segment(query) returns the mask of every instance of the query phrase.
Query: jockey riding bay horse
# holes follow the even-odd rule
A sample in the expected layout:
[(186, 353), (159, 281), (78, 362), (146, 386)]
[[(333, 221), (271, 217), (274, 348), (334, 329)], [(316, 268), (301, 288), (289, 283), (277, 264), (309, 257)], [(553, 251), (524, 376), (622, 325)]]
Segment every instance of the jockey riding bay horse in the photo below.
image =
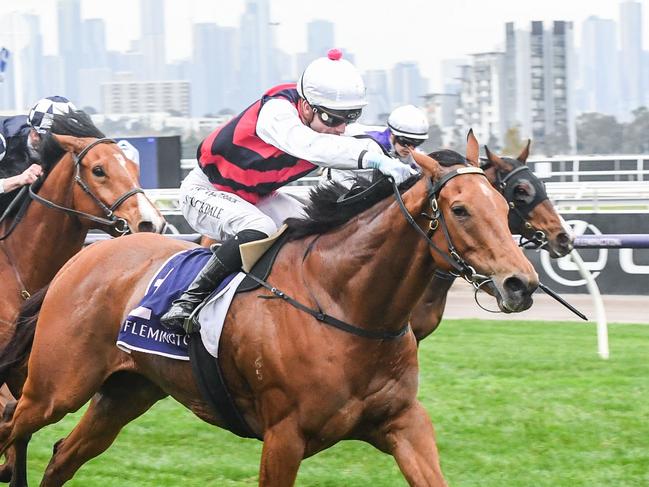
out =
[[(567, 233), (561, 218), (547, 196), (544, 185), (539, 179), (525, 164), (529, 154), (530, 140), (516, 159), (494, 155), (485, 145), (487, 159), (480, 165), (492, 185), (502, 193), (510, 207), (508, 219), (511, 232), (522, 236), (521, 243), (527, 246), (531, 245), (547, 250), (552, 258), (562, 257), (572, 250), (574, 237)], [(412, 311), (410, 324), (418, 342), (436, 330), (442, 318), (448, 293), (455, 280), (454, 274), (437, 271), (434, 275), (419, 301)], [(468, 143), (467, 159), (477, 160), (477, 153), (469, 154), (470, 148), (476, 144)], [(471, 131), (468, 136), (469, 141), (474, 137)], [(431, 153), (433, 157), (439, 153)]]
[[(346, 327), (329, 326), (285, 299), (262, 299), (276, 296), (264, 288), (236, 295), (225, 320), (219, 347), (219, 361), (226, 384), (240, 414), (253, 434), (264, 441), (258, 482), (262, 486), (293, 486), (301, 460), (346, 439), (360, 439), (393, 456), (410, 485), (443, 486), (445, 482), (440, 468), (432, 423), (416, 397), (418, 376), (416, 339), (405, 323), (435, 270), (454, 270), (489, 289), (503, 311), (518, 312), (530, 308), (538, 277), (507, 229), (507, 204), (471, 161), (439, 161), (417, 154), (423, 174), (404, 184), (402, 198), (385, 179), (371, 195), (339, 205), (336, 200), (347, 190), (337, 185), (316, 189), (304, 220), (289, 220), (289, 241), (281, 248), (267, 282), (302, 304), (345, 323)], [(187, 362), (139, 352), (125, 353), (115, 345), (122, 320), (140, 301), (156, 269), (172, 255), (193, 245), (154, 235), (139, 234), (93, 244), (72, 258), (53, 280), (46, 294), (32, 298), (24, 308), (40, 308), (37, 320), (22, 322), (12, 343), (22, 343), (23, 350), (8, 347), (0, 356), (0, 364), (31, 349), (27, 379), (17, 406), (0, 425), (0, 451), (91, 401), (79, 424), (68, 437), (58, 442), (40, 485), (59, 486), (71, 478), (82, 465), (108, 448), (122, 428), (168, 394), (209, 423), (224, 426), (224, 421), (204, 399)]]
[[(510, 207), (508, 219), (511, 232), (525, 239), (526, 246), (532, 245), (547, 250), (552, 258), (564, 257), (572, 250), (574, 237), (567, 232), (559, 215), (547, 196), (544, 185), (539, 179), (525, 164), (529, 155), (530, 140), (516, 159), (500, 157), (492, 153), (485, 145), (486, 159), (481, 165), (487, 178), (496, 189), (502, 193)], [(448, 293), (456, 278), (452, 273), (436, 272), (411, 314), (410, 324), (418, 341), (426, 337), (436, 330), (442, 318)], [(478, 160), (477, 141), (471, 130), (468, 135), (467, 159), (474, 161)], [(207, 247), (215, 241), (207, 237), (203, 237), (200, 244)], [(431, 156), (442, 155), (442, 152), (429, 154)]]
[[(161, 233), (165, 220), (144, 194), (138, 183), (138, 166), (126, 157), (113, 140), (105, 138), (84, 113), (73, 112), (66, 115), (56, 115), (51, 132), (64, 135), (45, 134), (41, 147), (42, 163), (46, 176), (30, 203), (28, 196), (20, 203), (16, 214), (0, 224), (0, 279), (3, 284), (3, 291), (0, 295), (0, 346), (4, 349), (14, 332), (15, 320), (22, 302), (32, 293), (47, 285), (68, 259), (81, 250), (89, 228), (102, 229), (115, 236), (128, 232), (151, 231)], [(7, 378), (7, 384), (15, 398), (20, 395), (26, 373), (25, 362), (11, 371)], [(5, 468), (0, 475), (5, 481), (10, 472)]]

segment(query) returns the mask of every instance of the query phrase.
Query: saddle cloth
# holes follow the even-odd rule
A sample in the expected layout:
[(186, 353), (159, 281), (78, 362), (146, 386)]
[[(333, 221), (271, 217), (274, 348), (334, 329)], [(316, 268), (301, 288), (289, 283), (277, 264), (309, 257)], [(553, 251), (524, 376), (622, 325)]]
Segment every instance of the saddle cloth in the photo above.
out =
[[(146, 293), (137, 307), (131, 310), (122, 324), (116, 344), (121, 349), (128, 353), (135, 351), (154, 354), (178, 360), (189, 360), (188, 351), (189, 340), (183, 328), (167, 329), (160, 324), (160, 317), (168, 310), (172, 303), (190, 284), (211, 255), (211, 250), (203, 248), (198, 248), (177, 253), (170, 257), (158, 270), (147, 287)], [(201, 334), (207, 342), (206, 349), (215, 356), (218, 349), (218, 343), (226, 313), (238, 286), (246, 275), (242, 273), (235, 273), (226, 278), (212, 294), (200, 314)]]

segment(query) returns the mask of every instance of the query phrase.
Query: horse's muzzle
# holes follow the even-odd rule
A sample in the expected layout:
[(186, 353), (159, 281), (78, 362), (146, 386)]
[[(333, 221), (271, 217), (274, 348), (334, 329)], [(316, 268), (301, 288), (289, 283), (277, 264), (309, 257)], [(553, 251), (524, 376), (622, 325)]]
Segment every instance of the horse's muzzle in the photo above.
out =
[(497, 292), (497, 299), (499, 308), (504, 312), (508, 313), (512, 313), (524, 311), (530, 308), (533, 303), (532, 295), (538, 286), (538, 278), (531, 279), (524, 275), (510, 275), (503, 280), (494, 282)]

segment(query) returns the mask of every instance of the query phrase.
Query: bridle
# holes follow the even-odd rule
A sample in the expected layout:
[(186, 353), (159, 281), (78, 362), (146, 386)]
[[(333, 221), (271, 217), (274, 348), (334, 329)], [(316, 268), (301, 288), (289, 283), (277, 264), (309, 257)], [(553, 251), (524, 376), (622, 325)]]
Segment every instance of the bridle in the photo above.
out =
[(143, 188), (134, 188), (126, 192), (122, 195), (109, 207), (95, 195), (81, 176), (80, 169), (81, 163), (84, 157), (96, 146), (100, 144), (107, 143), (115, 144), (115, 140), (108, 138), (99, 138), (88, 145), (77, 155), (73, 154), (75, 169), (74, 180), (82, 189), (104, 212), (105, 218), (100, 217), (74, 209), (62, 206), (38, 195), (34, 190), (37, 182), (33, 183), (29, 188), (29, 194), (31, 198), (47, 207), (61, 211), (67, 214), (83, 218), (108, 227), (112, 227), (116, 233), (122, 235), (129, 232), (128, 222), (123, 218), (116, 216), (114, 212), (129, 198), (135, 194), (144, 193)]
[[(528, 218), (533, 209), (548, 198), (544, 184), (538, 178), (526, 164), (516, 168), (502, 176), (502, 172), (496, 167), (496, 184), (498, 189), (507, 201), (510, 209), (508, 216), (509, 228), (520, 232), (519, 246), (526, 248), (535, 248), (540, 249), (549, 244), (547, 236), (543, 231), (535, 228)], [(535, 193), (531, 201), (527, 202), (523, 202), (515, 200), (514, 190), (517, 184), (522, 178), (534, 187)]]
[[(443, 176), (433, 184), (430, 178), (426, 177), (427, 195), (432, 213), (424, 213), (420, 215), (429, 220), (428, 231), (426, 232), (418, 225), (407, 209), (402, 199), (396, 182), (392, 180), (394, 195), (404, 216), (408, 222), (433, 250), (454, 269), (449, 273), (455, 277), (461, 277), (477, 289), (492, 279), (476, 272), (475, 268), (468, 264), (466, 260), (462, 258), (453, 243), (443, 213), (440, 209), (437, 198), (445, 185), (452, 179), (458, 176), (468, 174), (477, 174), (486, 177), (484, 172), (480, 167), (468, 166), (451, 171)], [(433, 233), (441, 226), (448, 248), (448, 253), (439, 248), (432, 240)]]
[[(454, 177), (465, 174), (478, 174), (486, 177), (481, 168), (470, 166), (457, 169), (446, 174), (434, 184), (427, 177), (427, 196), (430, 202), (431, 214), (422, 214), (430, 220), (428, 233), (421, 229), (405, 206), (397, 185), (393, 178), (383, 177), (366, 189), (349, 197), (342, 197), (338, 199), (338, 204), (349, 204), (365, 198), (379, 186), (388, 181), (392, 184), (395, 197), (406, 220), (422, 237), (454, 270), (453, 275), (464, 278), (473, 285), (476, 291), (487, 282), (491, 282), (491, 278), (477, 273), (460, 255), (452, 243), (448, 228), (438, 204), (437, 198), (444, 185)], [(248, 272), (243, 271), (247, 276), (272, 293), (272, 296), (258, 296), (265, 299), (281, 299), (296, 308), (310, 315), (320, 322), (348, 333), (365, 338), (379, 340), (390, 340), (399, 338), (405, 335), (411, 325), (407, 323), (397, 331), (380, 331), (370, 330), (350, 324), (324, 313), (319, 307), (316, 309), (306, 306), (266, 281)], [(431, 240), (432, 234), (439, 226), (443, 229), (449, 251), (445, 252), (435, 245)], [(198, 309), (189, 317), (194, 331), (200, 328), (200, 324), (195, 320)]]

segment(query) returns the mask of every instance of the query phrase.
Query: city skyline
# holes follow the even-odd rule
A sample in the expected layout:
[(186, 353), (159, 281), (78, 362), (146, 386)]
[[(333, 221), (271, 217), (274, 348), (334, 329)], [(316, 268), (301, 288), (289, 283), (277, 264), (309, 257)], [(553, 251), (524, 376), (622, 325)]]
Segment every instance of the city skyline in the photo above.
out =
[[(641, 40), (649, 29), (644, 26), (642, 3), (638, 0), (615, 1), (619, 20), (592, 14), (580, 23), (564, 19), (512, 21), (500, 24), (500, 38), (491, 45), (482, 38), (481, 51), (440, 59), (432, 83), (419, 60), (399, 59), (384, 68), (362, 64), (364, 40), (347, 45), (340, 38), (339, 23), (322, 17), (307, 22), (305, 39), (284, 52), (278, 41), (277, 5), (285, 0), (242, 0), (245, 7), (234, 27), (210, 20), (191, 23), (191, 50), (187, 57), (172, 62), (168, 41), (179, 38), (179, 33), (168, 25), (178, 20), (172, 11), (178, 3), (167, 0), (142, 0), (130, 3), (129, 20), (138, 19), (137, 38), (128, 40), (127, 50), (110, 49), (108, 20), (82, 14), (83, 5), (97, 5), (89, 0), (56, 0), (55, 18), (43, 11), (39, 15), (21, 10), (0, 16), (5, 28), (0, 33), (0, 43), (13, 51), (0, 95), (0, 110), (25, 110), (33, 100), (50, 93), (63, 94), (91, 113), (117, 117), (157, 116), (165, 127), (164, 116), (209, 119), (208, 125), (246, 107), (273, 85), (295, 81), (305, 66), (332, 46), (342, 47), (346, 57), (359, 67), (366, 84), (369, 105), (360, 121), (367, 124), (383, 124), (394, 107), (410, 103), (423, 107), (445, 144), (454, 144), (470, 126), (484, 139), (503, 144), (510, 130), (519, 129), (550, 150), (576, 150), (576, 121), (579, 114), (600, 110), (625, 122), (632, 120), (634, 109), (649, 104), (649, 93), (644, 88), (649, 82), (649, 51), (643, 49)], [(48, 41), (42, 25), (55, 26), (61, 33), (57, 48)], [(375, 44), (381, 48), (386, 41), (377, 37)], [(187, 0), (196, 7), (203, 0)], [(427, 36), (412, 34), (418, 42)], [(41, 0), (26, 0), (33, 4)]]
[[(586, 9), (581, 3), (549, 0), (531, 9), (522, 2), (499, 0), (487, 3), (468, 0), (460, 0), (441, 6), (421, 0), (403, 0), (395, 16), (381, 14), (381, 10), (392, 8), (365, 0), (353, 2), (331, 0), (325, 4), (309, 0), (295, 4), (286, 0), (271, 0), (270, 5), (270, 19), (278, 48), (293, 56), (305, 50), (307, 42), (306, 23), (318, 19), (332, 21), (335, 25), (335, 37), (338, 45), (346, 47), (353, 55), (360, 70), (390, 69), (395, 63), (413, 61), (419, 64), (422, 75), (430, 80), (432, 91), (441, 89), (440, 65), (443, 59), (467, 57), (475, 53), (504, 48), (502, 28), (505, 22), (528, 23), (533, 20), (567, 20), (575, 23), (575, 44), (579, 47), (582, 38), (581, 31), (583, 21), (592, 15), (619, 22), (619, 0), (592, 0)], [(192, 53), (192, 23), (215, 23), (220, 27), (237, 27), (244, 12), (244, 0), (231, 0), (224, 10), (219, 3), (206, 0), (165, 0), (165, 45), (161, 48), (168, 62), (189, 58)], [(93, 0), (81, 0), (81, 19), (102, 18), (106, 21), (107, 46), (109, 50), (125, 51), (141, 35), (139, 4), (128, 0), (115, 0), (109, 4)], [(10, 11), (31, 12), (40, 16), (44, 43), (44, 54), (56, 53), (58, 44), (56, 14), (57, 2), (44, 0), (23, 0), (20, 7), (0, 5), (0, 16)], [(643, 48), (649, 49), (649, 0), (643, 0)]]

